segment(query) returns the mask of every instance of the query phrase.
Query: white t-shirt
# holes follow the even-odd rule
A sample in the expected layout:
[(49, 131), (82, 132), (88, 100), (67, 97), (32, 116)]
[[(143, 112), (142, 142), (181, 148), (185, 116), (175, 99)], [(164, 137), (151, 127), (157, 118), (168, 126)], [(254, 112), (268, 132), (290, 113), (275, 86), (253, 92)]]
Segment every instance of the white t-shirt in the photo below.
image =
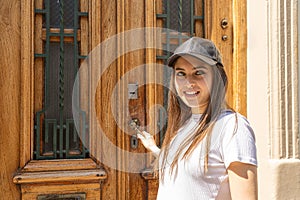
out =
[[(212, 131), (209, 150), (208, 169), (206, 173), (204, 173), (204, 158), (206, 154), (206, 149), (207, 137), (204, 138), (194, 150), (188, 159), (189, 160), (181, 160), (179, 157), (177, 175), (174, 179), (175, 169), (171, 176), (170, 173), (169, 166), (178, 147), (189, 133), (194, 130), (200, 119), (200, 115), (193, 114), (185, 126), (180, 129), (174, 139), (172, 140), (166, 166), (164, 178), (164, 182), (160, 181), (157, 200), (205, 200), (216, 199), (217, 196), (224, 200), (231, 199), (228, 179), (228, 175), (226, 170), (232, 162), (237, 161), (254, 165), (257, 165), (255, 138), (253, 131), (248, 122), (243, 116), (237, 113), (237, 124), (236, 121), (236, 114), (230, 111), (224, 111), (220, 116), (215, 125)], [(161, 166), (161, 155), (160, 160), (160, 168)]]

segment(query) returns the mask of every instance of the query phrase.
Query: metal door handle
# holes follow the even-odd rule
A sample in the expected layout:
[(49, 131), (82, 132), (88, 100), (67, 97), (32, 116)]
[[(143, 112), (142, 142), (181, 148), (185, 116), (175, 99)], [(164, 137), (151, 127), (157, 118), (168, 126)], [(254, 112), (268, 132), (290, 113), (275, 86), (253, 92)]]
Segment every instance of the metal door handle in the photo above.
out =
[(132, 149), (136, 149), (138, 146), (138, 142), (137, 133), (141, 133), (141, 131), (139, 129), (140, 123), (139, 119), (135, 118), (134, 118), (130, 120), (129, 123), (129, 127), (135, 131), (136, 132), (135, 134), (131, 136), (130, 141), (130, 145)]

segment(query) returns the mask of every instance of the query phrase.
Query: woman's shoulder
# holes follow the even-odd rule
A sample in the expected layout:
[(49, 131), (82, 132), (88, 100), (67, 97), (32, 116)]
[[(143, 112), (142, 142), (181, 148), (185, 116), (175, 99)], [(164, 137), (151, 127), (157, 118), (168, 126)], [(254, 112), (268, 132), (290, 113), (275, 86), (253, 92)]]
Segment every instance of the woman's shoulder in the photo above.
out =
[(222, 127), (226, 129), (242, 129), (246, 128), (247, 129), (251, 128), (250, 124), (246, 117), (240, 113), (232, 110), (231, 109), (227, 109), (223, 111), (222, 111), (218, 118), (217, 123), (219, 127)]
[(231, 122), (229, 121), (234, 122), (239, 121), (247, 123), (249, 123), (246, 117), (240, 113), (232, 110), (230, 109), (226, 109), (224, 110), (220, 113), (220, 114), (218, 118), (218, 122), (220, 120), (225, 120)]

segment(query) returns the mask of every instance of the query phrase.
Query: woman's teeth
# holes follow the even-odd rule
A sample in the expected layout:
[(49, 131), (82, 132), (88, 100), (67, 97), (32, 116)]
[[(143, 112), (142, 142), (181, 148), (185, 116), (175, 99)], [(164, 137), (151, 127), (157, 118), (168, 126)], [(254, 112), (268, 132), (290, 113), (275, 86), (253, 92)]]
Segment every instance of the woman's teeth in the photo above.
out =
[(188, 95), (195, 95), (199, 93), (198, 91), (185, 91), (184, 93)]

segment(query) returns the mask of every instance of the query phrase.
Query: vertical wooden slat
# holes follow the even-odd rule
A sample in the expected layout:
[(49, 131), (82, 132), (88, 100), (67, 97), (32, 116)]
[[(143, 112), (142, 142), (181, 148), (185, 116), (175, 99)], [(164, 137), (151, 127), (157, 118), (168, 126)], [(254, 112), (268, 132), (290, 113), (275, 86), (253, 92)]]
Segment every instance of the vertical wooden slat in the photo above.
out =
[[(89, 131), (90, 137), (89, 146), (92, 157), (99, 158), (100, 156), (100, 151), (101, 141), (99, 137), (98, 131), (97, 124), (98, 123), (96, 113), (94, 113), (94, 110), (99, 113), (102, 111), (98, 109), (102, 108), (101, 107), (99, 99), (93, 95), (101, 94), (100, 87), (96, 87), (98, 82), (97, 78), (100, 73), (100, 69), (99, 56), (95, 55), (97, 53), (94, 53), (92, 58), (90, 58), (89, 63), (89, 68), (88, 81), (90, 85), (89, 90), (89, 96), (90, 94), (89, 103)], [(101, 5), (100, 7), (101, 2), (96, 0), (91, 0), (89, 6), (89, 15), (90, 33), (90, 37), (91, 51), (100, 43), (100, 26), (101, 18), (100, 11)]]
[[(35, 113), (43, 108), (44, 86), (43, 88), (44, 78), (44, 63), (43, 58), (35, 58), (34, 61), (34, 73), (31, 75), (35, 76), (32, 78), (35, 80), (33, 84), (34, 84), (34, 113)], [(32, 28), (34, 32), (34, 52), (32, 52), (32, 54), (34, 53), (41, 54), (45, 53), (44, 50), (43, 46), (42, 33), (43, 15), (42, 14), (39, 14), (35, 15), (34, 23), (34, 27), (32, 27)], [(35, 2), (35, 9), (43, 9), (43, 0), (38, 0), (36, 1)]]
[(33, 134), (33, 115), (32, 117), (33, 103), (32, 101), (33, 97), (33, 55), (34, 51), (33, 44), (33, 29), (34, 5), (32, 1), (27, 0), (21, 2), (21, 47), (21, 85), (21, 109), (20, 132), (20, 136), (21, 146), (25, 148), (20, 148), (20, 166), (24, 166), (32, 157), (32, 153), (33, 151), (32, 147), (33, 141), (32, 142)]
[[(88, 128), (86, 128), (86, 125), (88, 125), (88, 118), (89, 100), (88, 79), (88, 75), (87, 70), (83, 70), (79, 69), (82, 67), (85, 68), (87, 67), (86, 62), (86, 60), (80, 60), (79, 62), (80, 64), (78, 73), (79, 77), (83, 77), (81, 78), (86, 81), (80, 82), (80, 86), (78, 89), (79, 93), (80, 91), (80, 95), (81, 96), (76, 99), (80, 101), (80, 105), (78, 105), (83, 112), (82, 114), (85, 114), (85, 121), (82, 122), (80, 126), (80, 130), (77, 130), (78, 134), (81, 136), (85, 130), (85, 136), (84, 141), (82, 145), (83, 149), (85, 147), (89, 150), (91, 139), (89, 132), (90, 133)], [(81, 0), (80, 3), (80, 12), (87, 12), (89, 16), (85, 17), (80, 17), (79, 25), (80, 27), (80, 48), (79, 55), (84, 56), (88, 56), (89, 52), (91, 51), (90, 28), (89, 24), (90, 22), (89, 18), (90, 14), (90, 9), (89, 0)]]
[[(137, 42), (141, 45), (141, 49), (131, 52), (126, 55), (126, 70), (137, 70), (137, 72), (130, 75), (128, 79), (128, 83), (132, 83), (136, 82), (139, 84), (138, 93), (138, 99), (129, 100), (129, 110), (131, 118), (138, 118), (141, 122), (141, 126), (146, 125), (146, 93), (146, 86), (141, 84), (145, 83), (145, 67), (143, 66), (145, 63), (145, 34), (140, 34), (136, 37), (130, 37), (129, 41), (129, 45), (134, 44)], [(145, 27), (145, 1), (137, 0), (133, 0), (131, 1), (127, 1), (126, 8), (127, 19), (125, 24), (126, 30), (133, 30)], [(127, 190), (131, 192), (128, 196), (128, 199), (145, 199), (145, 192), (146, 186), (144, 181), (139, 173), (129, 173), (129, 184)], [(145, 160), (133, 160), (129, 157), (128, 159), (129, 165), (135, 168), (139, 167), (140, 168), (145, 167)], [(144, 151), (144, 148), (139, 140), (139, 145), (136, 149), (132, 149), (129, 144), (126, 149), (130, 152), (137, 153)], [(130, 135), (126, 135), (129, 137), (128, 141), (130, 141)], [(125, 123), (128, 123), (128, 117)]]
[[(117, 191), (117, 198), (115, 198), (119, 200), (124, 199), (128, 199), (126, 188), (127, 185), (129, 184), (126, 173), (121, 171), (117, 171), (117, 179), (116, 183)], [(120, 37), (124, 36), (125, 26), (125, 19), (126, 15), (125, 4), (125, 0), (119, 0), (117, 6), (117, 32), (120, 36)], [(121, 90), (118, 94), (119, 97), (118, 100), (119, 107), (118, 112), (120, 113), (118, 116), (118, 121), (122, 124), (124, 124), (124, 112), (122, 112), (122, 108), (124, 108), (124, 105), (126, 101), (124, 96), (120, 92), (124, 92), (126, 88), (123, 87), (126, 87), (119, 82), (117, 87)], [(117, 146), (122, 149), (126, 150), (126, 147), (128, 144), (127, 138), (123, 132), (119, 127), (117, 130)], [(118, 58), (117, 63), (117, 79), (119, 80), (121, 76), (125, 73), (125, 56), (122, 56)], [(118, 166), (123, 166), (125, 165), (124, 160), (124, 156), (125, 156), (122, 152), (118, 152), (117, 157), (118, 155), (118, 159), (117, 162)], [(123, 52), (124, 50), (125, 41), (121, 40), (118, 38), (117, 44), (117, 48), (119, 52)]]
[[(115, 120), (112, 112), (111, 108), (115, 106), (115, 102), (112, 100), (111, 96), (117, 80), (117, 67), (116, 62), (114, 62), (108, 66), (106, 66), (105, 58), (116, 58), (117, 51), (115, 41), (110, 40), (111, 50), (109, 47), (101, 49), (101, 75), (98, 86), (101, 87), (101, 94), (96, 95), (99, 100), (98, 105), (101, 105), (101, 113), (98, 113), (101, 127), (103, 131), (103, 136), (101, 139), (101, 154), (102, 160), (110, 160), (110, 162), (116, 163), (118, 158), (117, 155), (116, 148), (111, 148), (111, 145), (117, 146), (117, 132)], [(109, 1), (101, 1), (101, 44), (105, 43), (108, 38), (115, 36), (117, 29), (116, 25), (117, 13), (117, 1), (113, 0)], [(118, 194), (116, 186), (117, 174), (117, 170), (109, 166), (104, 166), (108, 173), (108, 178), (103, 186), (102, 193), (102, 199), (117, 199)], [(107, 137), (110, 141), (110, 145), (104, 142), (103, 137)], [(107, 163), (103, 163), (104, 165)]]
[[(157, 89), (157, 85), (153, 84), (148, 84), (146, 87), (146, 108), (148, 115), (147, 113), (146, 121), (149, 128), (150, 129), (146, 130), (153, 134), (156, 133), (157, 129), (157, 118), (156, 113), (150, 113), (151, 108), (156, 105), (157, 100), (155, 99), (159, 97), (156, 95)], [(154, 49), (147, 48), (145, 57), (146, 61), (146, 83), (155, 83), (157, 79), (156, 72), (155, 64), (156, 60), (156, 50)], [(146, 27), (151, 27), (155, 28), (156, 26), (155, 13), (155, 1), (146, 1), (145, 8), (146, 13), (145, 14), (146, 23)], [(146, 33), (146, 46), (153, 46), (155, 45), (156, 37), (155, 33), (156, 33), (154, 29), (149, 29)], [(149, 162), (151, 159), (147, 161)]]
[(233, 0), (233, 22), (234, 26), (233, 31), (233, 54), (232, 77), (233, 81), (232, 94), (233, 102), (232, 106), (239, 112), (246, 116), (247, 114), (247, 29), (244, 27), (247, 27), (247, 0)]
[[(147, 122), (148, 128), (149, 133), (154, 134), (155, 139), (159, 145), (159, 134), (157, 134), (158, 130), (157, 123), (158, 125), (158, 111), (152, 108), (157, 104), (163, 105), (163, 88), (161, 85), (153, 84), (148, 84), (146, 88), (146, 94), (147, 98), (146, 98)], [(146, 48), (146, 65), (147, 63), (146, 72), (146, 77), (147, 83), (156, 83), (161, 82), (162, 76), (163, 76), (162, 69), (159, 70), (155, 65), (156, 61), (156, 49)], [(162, 12), (161, 0), (152, 1), (146, 0), (146, 9), (145, 7), (146, 13), (145, 17), (146, 19), (146, 27), (151, 27), (156, 28), (154, 27), (162, 28), (161, 22), (157, 22), (160, 24), (157, 24), (156, 17), (156, 4), (159, 4), (157, 8), (159, 8)], [(148, 200), (156, 199), (157, 192), (158, 186), (158, 182), (155, 178), (154, 180), (147, 180), (147, 187), (146, 194)], [(154, 30), (150, 32), (146, 32), (146, 43), (147, 47), (150, 46), (157, 46), (157, 37), (161, 37), (156, 35), (156, 33), (161, 34)], [(153, 158), (152, 156), (148, 156), (147, 161), (147, 167), (149, 167)], [(149, 112), (153, 109), (152, 113)], [(156, 47), (159, 48), (159, 46)]]
[[(34, 65), (33, 69), (34, 69), (32, 76), (34, 87), (33, 99), (32, 100), (34, 99), (33, 103), (34, 105), (34, 110), (33, 112), (34, 114), (43, 109), (43, 103), (45, 94), (44, 93), (44, 84), (45, 80), (44, 79), (45, 69), (44, 65), (45, 59), (43, 58), (34, 58), (32, 65)], [(36, 14), (34, 17), (34, 25), (32, 28), (32, 30), (34, 34), (34, 42), (33, 40), (34, 47), (34, 51), (33, 51), (31, 56), (35, 55), (34, 54), (34, 53), (39, 54), (44, 54), (45, 52), (43, 42), (44, 44), (43, 37), (42, 29), (43, 23), (43, 14)], [(38, 9), (41, 10), (44, 8), (43, 3), (44, 5), (43, 0), (37, 0), (34, 4), (34, 9)], [(39, 132), (43, 129), (41, 127), (38, 132), (34, 129), (32, 130), (34, 133), (31, 139), (32, 145), (37, 138), (36, 137), (35, 139), (34, 134), (41, 133)], [(36, 119), (36, 123), (40, 123), (42, 127), (44, 125), (41, 123), (42, 119)], [(34, 145), (33, 145), (31, 147), (31, 152), (35, 151), (34, 150)], [(36, 151), (39, 152), (38, 145), (36, 145)], [(37, 118), (36, 116), (33, 117)]]
[[(80, 17), (80, 22), (79, 20), (80, 28), (80, 55), (87, 56), (89, 52), (90, 49), (89, 44), (90, 44), (89, 39), (89, 24), (88, 17)], [(80, 3), (80, 12), (89, 12), (89, 7), (88, 0), (81, 0)]]

